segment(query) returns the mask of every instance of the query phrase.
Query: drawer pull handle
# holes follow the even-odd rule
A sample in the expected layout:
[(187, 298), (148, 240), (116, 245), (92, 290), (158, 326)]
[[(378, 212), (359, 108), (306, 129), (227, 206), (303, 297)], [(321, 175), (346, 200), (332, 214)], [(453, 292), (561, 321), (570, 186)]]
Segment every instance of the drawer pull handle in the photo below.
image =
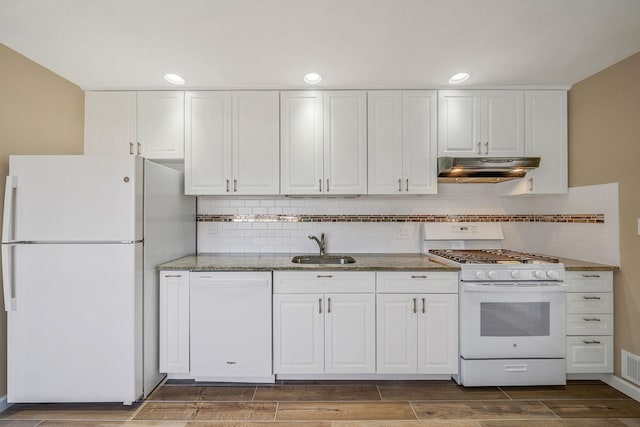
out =
[(331, 313), (331, 299), (330, 296), (327, 300), (327, 313)]
[(174, 275), (166, 275), (163, 277), (168, 278), (180, 278), (183, 276), (180, 274), (176, 274)]
[(600, 278), (601, 276), (597, 274), (583, 274), (581, 275), (585, 278)]
[(317, 275), (317, 278), (331, 278), (334, 276), (330, 275)]
[(426, 312), (426, 299), (424, 298), (420, 299), (422, 300), (422, 313), (425, 314)]
[(322, 312), (322, 298), (319, 298), (319, 309), (318, 313), (321, 314)]
[(597, 340), (583, 340), (583, 343), (587, 345), (596, 344), (601, 344), (601, 342)]
[(411, 299), (413, 300), (413, 313), (417, 313), (417, 298), (416, 298)]
[(583, 299), (586, 300), (599, 300), (602, 298), (595, 296), (583, 296)]
[(411, 278), (414, 279), (427, 279), (427, 276), (425, 275), (412, 275)]
[(587, 322), (595, 321), (599, 322), (602, 320), (598, 318), (590, 318), (584, 317), (583, 320)]

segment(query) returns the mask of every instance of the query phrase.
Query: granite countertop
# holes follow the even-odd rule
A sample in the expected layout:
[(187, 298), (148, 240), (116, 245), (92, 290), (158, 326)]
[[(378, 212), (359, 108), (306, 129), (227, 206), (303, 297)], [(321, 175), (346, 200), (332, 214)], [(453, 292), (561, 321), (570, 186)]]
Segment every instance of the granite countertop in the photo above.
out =
[[(196, 255), (191, 255), (159, 265), (158, 270), (220, 271), (260, 271), (283, 270), (317, 270), (372, 271), (460, 271), (458, 266), (438, 261), (421, 254), (366, 254), (356, 253), (348, 254), (356, 259), (356, 263), (350, 264), (327, 264), (323, 265), (313, 264), (296, 264), (291, 262), (291, 258), (295, 255), (317, 255), (315, 254), (242, 254), (204, 253)], [(577, 271), (581, 270), (596, 271), (618, 271), (619, 267), (565, 258), (559, 258), (567, 271)]]

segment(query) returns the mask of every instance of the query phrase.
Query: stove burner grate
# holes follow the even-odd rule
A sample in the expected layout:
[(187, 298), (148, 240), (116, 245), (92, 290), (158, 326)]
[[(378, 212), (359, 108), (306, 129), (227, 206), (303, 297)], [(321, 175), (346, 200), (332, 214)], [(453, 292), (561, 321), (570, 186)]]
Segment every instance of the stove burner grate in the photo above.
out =
[(535, 254), (503, 249), (485, 249), (463, 250), (441, 249), (430, 249), (429, 253), (435, 255), (463, 264), (467, 263), (476, 264), (531, 264), (554, 263), (559, 263), (559, 259), (543, 255)]

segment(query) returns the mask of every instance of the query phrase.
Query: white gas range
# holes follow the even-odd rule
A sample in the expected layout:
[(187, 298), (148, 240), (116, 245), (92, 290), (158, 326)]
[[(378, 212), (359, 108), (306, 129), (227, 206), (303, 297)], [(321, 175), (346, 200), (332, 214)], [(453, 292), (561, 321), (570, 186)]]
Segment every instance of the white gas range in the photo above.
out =
[(565, 360), (566, 345), (565, 330), (565, 292), (567, 287), (563, 282), (565, 275), (564, 266), (556, 259), (542, 255), (519, 252), (500, 248), (503, 235), (500, 223), (427, 223), (423, 228), (423, 251), (431, 257), (460, 267), (459, 282), (459, 337), (460, 371), (457, 381), (465, 386), (514, 385), (554, 385), (566, 383)]

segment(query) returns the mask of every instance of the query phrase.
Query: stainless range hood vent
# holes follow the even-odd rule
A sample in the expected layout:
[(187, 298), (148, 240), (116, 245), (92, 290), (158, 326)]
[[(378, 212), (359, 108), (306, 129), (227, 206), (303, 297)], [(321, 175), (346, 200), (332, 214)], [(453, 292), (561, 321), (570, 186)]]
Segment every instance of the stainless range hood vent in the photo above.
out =
[(479, 158), (455, 157), (440, 157), (438, 160), (438, 182), (445, 183), (497, 183), (524, 177), (528, 171), (539, 167), (540, 161), (540, 157), (483, 157)]

